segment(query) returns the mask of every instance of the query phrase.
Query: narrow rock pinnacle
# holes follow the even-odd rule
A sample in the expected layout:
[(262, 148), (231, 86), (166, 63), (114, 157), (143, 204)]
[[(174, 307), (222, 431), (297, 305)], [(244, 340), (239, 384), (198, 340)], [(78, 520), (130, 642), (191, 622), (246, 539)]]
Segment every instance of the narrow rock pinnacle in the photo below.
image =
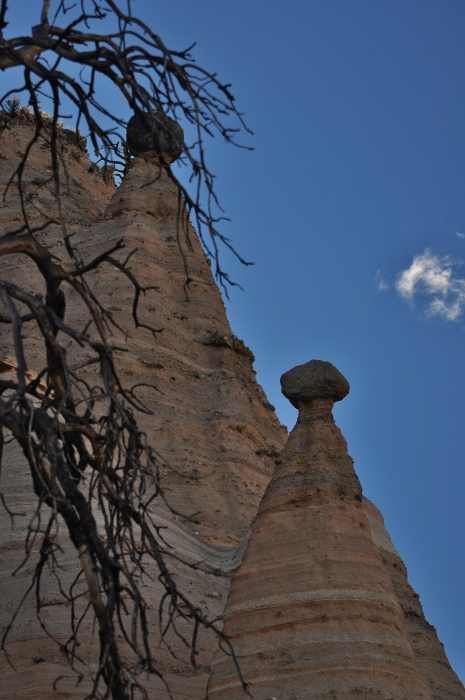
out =
[[(407, 634), (404, 617), (390, 577), (372, 533), (364, 505), (361, 487), (343, 437), (333, 418), (331, 407), (349, 393), (349, 383), (330, 362), (312, 360), (285, 373), (281, 379), (283, 393), (299, 411), (298, 419), (261, 503), (242, 564), (234, 576), (225, 610), (224, 631), (232, 642), (250, 696), (255, 700), (301, 698), (307, 700), (343, 700), (347, 698), (390, 700), (433, 700), (429, 682), (421, 672)], [(246, 697), (230, 655), (220, 649), (212, 663), (207, 700), (238, 700)]]

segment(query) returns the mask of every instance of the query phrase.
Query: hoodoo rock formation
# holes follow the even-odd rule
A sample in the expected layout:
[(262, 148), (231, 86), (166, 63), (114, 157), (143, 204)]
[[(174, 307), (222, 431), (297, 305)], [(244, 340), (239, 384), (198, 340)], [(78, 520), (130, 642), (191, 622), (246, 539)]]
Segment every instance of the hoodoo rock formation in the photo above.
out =
[[(433, 628), (425, 621), (417, 595), (408, 584), (405, 567), (394, 548), (377, 509), (364, 498), (344, 441), (332, 418), (332, 402), (343, 399), (350, 387), (345, 379), (330, 363), (314, 361), (283, 375), (283, 391), (299, 410), (299, 420), (283, 453), (287, 434), (255, 378), (252, 353), (232, 332), (209, 265), (177, 191), (163, 165), (175, 159), (182, 149), (182, 131), (164, 120), (160, 130), (156, 119), (145, 124), (133, 118), (128, 135), (129, 147), (136, 157), (118, 189), (88, 158), (82, 142), (62, 141), (61, 161), (67, 166), (62, 193), (67, 229), (86, 263), (123, 238), (131, 258), (131, 272), (147, 288), (139, 312), (140, 323), (163, 330), (154, 336), (146, 327), (135, 328), (131, 318), (132, 288), (112, 264), (89, 273), (90, 287), (114, 318), (115, 361), (124, 386), (137, 386), (137, 397), (154, 412), (136, 416), (163, 461), (161, 486), (178, 517), (156, 501), (150, 517), (163, 529), (165, 542), (185, 563), (174, 559), (169, 562), (178, 586), (188, 593), (193, 603), (218, 617), (223, 614), (226, 598), (225, 627), (234, 644), (252, 698), (300, 699), (465, 700), (465, 691), (450, 667)], [(0, 657), (0, 696), (12, 700), (80, 700), (89, 690), (85, 676), (79, 686), (57, 644), (47, 637), (38, 621), (32, 592), (27, 593), (36, 561), (29, 560), (21, 569), (28, 524), (37, 507), (29, 471), (12, 437), (7, 434), (1, 476), (1, 493), (18, 514), (12, 525), (5, 510), (0, 508), (0, 624), (4, 630), (21, 602), (9, 634), (7, 648), (15, 669)], [(171, 696), (158, 679), (146, 679), (150, 698), (184, 700), (202, 700), (208, 687), (209, 700), (245, 699), (233, 662), (217, 649), (217, 639), (200, 632), (196, 670), (190, 665), (189, 652), (178, 639), (167, 639), (176, 656), (160, 643), (157, 610), (160, 592), (156, 570), (149, 570), (145, 585), (148, 622), (158, 668), (170, 686)], [(37, 227), (58, 215), (46, 142), (42, 139), (30, 150), (23, 178), (26, 211)], [(0, 185), (2, 194), (34, 130), (26, 111), (0, 132)], [(41, 620), (59, 642), (69, 636), (69, 604), (57, 586), (53, 573), (43, 578)], [(0, 276), (7, 281), (27, 280), (27, 291), (43, 296), (43, 283), (33, 263), (15, 254), (0, 260)], [(0, 221), (4, 233), (18, 228), (22, 213), (17, 189), (12, 184), (0, 206)], [(25, 339), (28, 381), (45, 366), (43, 341), (32, 329)], [(65, 267), (69, 265), (60, 226), (54, 224), (37, 232), (37, 238)], [(72, 582), (80, 567), (63, 531), (56, 540), (63, 552), (60, 575), (65, 586)], [(4, 333), (0, 338), (0, 375), (15, 378), (16, 364), (10, 337)], [(87, 321), (86, 311), (72, 291), (67, 290), (66, 322), (82, 329)], [(91, 624), (78, 652), (91, 666), (97, 653)], [(95, 364), (79, 370), (89, 385), (99, 384)], [(66, 349), (77, 365), (87, 354), (70, 341)], [(249, 544), (250, 527), (257, 516)]]
[[(224, 305), (207, 260), (176, 189), (165, 170), (151, 162), (151, 149), (146, 150), (148, 161), (137, 157), (118, 188), (103, 180), (82, 151), (77, 161), (72, 146), (63, 155), (68, 173), (64, 195), (68, 229), (85, 260), (97, 256), (123, 237), (127, 253), (135, 249), (130, 269), (144, 287), (149, 287), (139, 311), (139, 321), (162, 331), (155, 336), (147, 329), (135, 329), (131, 315), (133, 292), (125, 277), (109, 264), (91, 276), (94, 291), (114, 317), (122, 332), (115, 331), (116, 361), (126, 387), (141, 382), (136, 396), (155, 413), (151, 418), (139, 416), (140, 424), (167, 464), (163, 474), (164, 487), (175, 510), (187, 516), (194, 515), (194, 527), (209, 541), (236, 546), (247, 531), (271, 476), (275, 460), (283, 446), (287, 435), (254, 375), (252, 352), (233, 334), (226, 317)], [(29, 196), (26, 206), (36, 224), (41, 223), (40, 209), (54, 214), (51, 175), (40, 141), (31, 151), (22, 182)], [(32, 129), (14, 123), (0, 135), (2, 190), (12, 174), (17, 152), (24, 152)], [(0, 261), (2, 278), (11, 281), (27, 277), (30, 292), (43, 295), (43, 282), (34, 264), (23, 256), (12, 255)], [(0, 211), (0, 219), (5, 231), (16, 226), (21, 217), (20, 200), (11, 188)], [(31, 332), (26, 345), (28, 368), (37, 372), (45, 365), (42, 341)], [(37, 238), (66, 265), (59, 226), (51, 226)], [(80, 328), (86, 324), (86, 309), (68, 289), (66, 319)], [(0, 359), (14, 355), (9, 334), (0, 337)], [(96, 370), (89, 366), (86, 379), (97, 379)], [(72, 344), (69, 349), (77, 358), (83, 352)]]
[[(263, 499), (242, 564), (234, 575), (225, 611), (225, 631), (231, 637), (249, 693), (254, 700), (281, 699), (329, 700), (358, 697), (385, 700), (426, 700), (465, 697), (465, 691), (442, 655), (434, 660), (439, 645), (434, 632), (424, 621), (418, 599), (413, 609), (406, 605), (405, 594), (412, 600), (404, 569), (373, 506), (365, 501), (344, 438), (335, 424), (332, 412), (334, 402), (343, 399), (350, 389), (346, 380), (331, 363), (313, 360), (282, 375), (282, 391), (299, 410), (299, 416)], [(212, 664), (207, 700), (247, 698), (230, 656), (219, 650)], [(405, 619), (415, 617), (414, 627)]]

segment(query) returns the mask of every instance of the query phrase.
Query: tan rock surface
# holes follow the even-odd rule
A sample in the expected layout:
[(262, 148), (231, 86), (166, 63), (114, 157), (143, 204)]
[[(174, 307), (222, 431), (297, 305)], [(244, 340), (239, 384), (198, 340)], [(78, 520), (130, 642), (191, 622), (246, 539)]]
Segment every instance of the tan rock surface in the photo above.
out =
[[(129, 266), (140, 282), (149, 288), (139, 308), (140, 321), (163, 331), (154, 336), (146, 329), (135, 330), (131, 315), (133, 291), (126, 278), (109, 264), (91, 276), (92, 286), (124, 332), (115, 331), (114, 343), (123, 349), (115, 354), (125, 386), (143, 382), (156, 388), (141, 387), (136, 395), (154, 410), (153, 418), (138, 417), (167, 464), (165, 486), (174, 507), (186, 516), (197, 512), (194, 525), (205, 536), (220, 543), (237, 545), (247, 530), (271, 475), (273, 464), (286, 438), (286, 430), (282, 428), (255, 377), (252, 353), (233, 335), (226, 317), (223, 301), (197, 237), (178, 198), (178, 191), (163, 170), (138, 158), (118, 189), (105, 183), (98, 175), (88, 173), (89, 162), (83, 153), (79, 163), (66, 153), (69, 191), (65, 191), (65, 203), (74, 243), (87, 261), (123, 238), (128, 252), (137, 248)], [(28, 290), (43, 294), (43, 286), (34, 264), (23, 256), (13, 255), (1, 261), (2, 278), (14, 281), (26, 275)], [(2, 176), (3, 184), (9, 179), (15, 155), (24, 151), (28, 128), (14, 125), (0, 139), (0, 149), (8, 166)], [(87, 320), (86, 311), (72, 290), (67, 293), (67, 321), (82, 328)], [(43, 366), (43, 352), (39, 338), (30, 333), (26, 347), (30, 370), (37, 371)], [(6, 230), (20, 220), (19, 204), (13, 190), (1, 212)], [(37, 235), (66, 265), (58, 226)], [(45, 152), (39, 147), (33, 149), (25, 175), (27, 191), (35, 181)], [(9, 337), (1, 337), (0, 358), (13, 355)], [(187, 237), (177, 224), (178, 214), (186, 219)], [(82, 350), (70, 344), (67, 353), (79, 358)], [(31, 201), (47, 199), (41, 193)], [(89, 217), (85, 226), (79, 218)], [(48, 184), (44, 188), (52, 199)], [(92, 368), (85, 373), (93, 378)]]
[[(6, 648), (14, 668), (9, 667), (3, 654), (0, 658), (0, 697), (10, 700), (46, 700), (50, 697), (83, 699), (91, 686), (85, 677), (77, 687), (76, 680), (56, 642), (45, 635), (36, 618), (34, 591), (28, 591), (34, 570), (35, 557), (12, 577), (12, 572), (20, 565), (24, 557), (23, 547), (25, 531), (23, 518), (16, 518), (14, 530), (3, 519), (0, 555), (0, 629), (4, 630), (11, 621), (13, 613), (20, 605), (20, 612), (14, 620)], [(192, 601), (215, 616), (221, 615), (227, 595), (231, 573), (241, 561), (242, 548), (219, 547), (206, 542), (190, 528), (161, 513), (153, 512), (154, 522), (163, 529), (165, 543), (187, 564), (183, 565), (178, 561), (170, 561), (170, 567), (180, 588), (189, 594)], [(176, 700), (204, 698), (210, 663), (217, 642), (213, 635), (200, 631), (196, 671), (191, 666), (188, 652), (180, 640), (170, 636), (167, 640), (176, 656), (172, 655), (164, 644), (159, 649), (158, 603), (161, 591), (157, 581), (157, 571), (150, 565), (142, 589), (148, 600), (147, 618), (158, 670), (162, 672)], [(70, 606), (63, 598), (53, 575), (45, 575), (41, 590), (41, 618), (58, 642), (69, 637)], [(26, 468), (10, 442), (6, 448), (5, 463), (15, 474), (18, 483), (14, 487), (10, 481), (5, 495), (16, 511), (31, 512), (31, 502)], [(73, 549), (64, 536), (57, 541), (65, 552), (60, 558), (62, 568), (60, 577), (65, 590), (79, 571)], [(95, 661), (98, 647), (95, 630), (88, 623), (79, 652), (91, 669)], [(164, 700), (168, 695), (163, 685), (154, 677), (143, 679), (149, 689)], [(193, 570), (186, 565), (201, 563), (199, 570)], [(59, 675), (57, 691), (52, 693), (52, 686)]]
[[(130, 268), (143, 285), (156, 287), (145, 294), (139, 310), (141, 322), (165, 330), (155, 335), (143, 328), (136, 331), (130, 317), (134, 291), (117, 269), (108, 265), (89, 279), (92, 287), (124, 331), (115, 333), (116, 359), (124, 385), (143, 384), (136, 395), (153, 410), (154, 415), (138, 417), (165, 463), (161, 481), (168, 500), (182, 515), (194, 515), (190, 525), (169, 517), (167, 509), (157, 504), (153, 514), (172, 534), (166, 535), (189, 562), (204, 562), (197, 573), (173, 560), (172, 567), (179, 585), (189, 592), (194, 603), (216, 616), (221, 615), (232, 569), (241, 558), (235, 549), (248, 530), (270, 477), (274, 461), (287, 436), (254, 376), (251, 352), (231, 333), (222, 300), (197, 236), (189, 223), (187, 241), (177, 223), (180, 202), (176, 191), (165, 172), (139, 158), (118, 189), (94, 171), (84, 152), (76, 159), (69, 147), (63, 154), (68, 172), (64, 197), (69, 229), (86, 262), (124, 237), (128, 252), (137, 247)], [(9, 699), (48, 698), (54, 678), (64, 673), (55, 697), (84, 697), (85, 680), (78, 687), (55, 643), (47, 639), (36, 619), (32, 593), (27, 594), (9, 636), (8, 652), (20, 673), (9, 668), (4, 657), (0, 661), (1, 686)], [(26, 515), (15, 518), (13, 530), (4, 509), (0, 513), (1, 540), (0, 619), (4, 629), (22, 598), (33, 573), (33, 561), (11, 577), (23, 558), (23, 544), (28, 521), (36, 507), (28, 470), (13, 442), (8, 442), (0, 484), (10, 507)], [(179, 641), (169, 640), (177, 655), (175, 660), (165, 647), (154, 652), (176, 698), (204, 697), (209, 664), (217, 642), (210, 634), (201, 637), (197, 672), (190, 667), (188, 655)], [(45, 221), (40, 211), (55, 211), (46, 151), (39, 144), (31, 152), (25, 175), (26, 190), (33, 194), (29, 207), (34, 225)], [(0, 178), (4, 188), (19, 154), (25, 150), (31, 127), (14, 123), (0, 137)], [(58, 640), (66, 638), (69, 613), (52, 576), (48, 578), (40, 594), (47, 603), (43, 616)], [(1, 278), (15, 281), (27, 279), (26, 290), (40, 295), (45, 290), (32, 262), (16, 255), (0, 260)], [(0, 213), (4, 231), (14, 229), (21, 223), (17, 193), (11, 187)], [(25, 343), (29, 370), (36, 373), (43, 366), (44, 354), (40, 338), (31, 330)], [(36, 235), (67, 266), (67, 260), (57, 225)], [(86, 311), (67, 290), (67, 321), (82, 328), (86, 322)], [(8, 359), (13, 355), (10, 339), (4, 335), (0, 338), (0, 372), (15, 371)], [(70, 582), (77, 571), (74, 554), (63, 536), (65, 581)], [(158, 642), (157, 612), (158, 590), (154, 584), (151, 628), (155, 647)], [(70, 343), (66, 352), (75, 362), (82, 357), (82, 350)], [(89, 629), (90, 646), (81, 652), (91, 660), (95, 646)], [(98, 381), (92, 367), (84, 370), (85, 379)], [(167, 695), (156, 683), (159, 698)], [(186, 289), (186, 268), (191, 281)]]

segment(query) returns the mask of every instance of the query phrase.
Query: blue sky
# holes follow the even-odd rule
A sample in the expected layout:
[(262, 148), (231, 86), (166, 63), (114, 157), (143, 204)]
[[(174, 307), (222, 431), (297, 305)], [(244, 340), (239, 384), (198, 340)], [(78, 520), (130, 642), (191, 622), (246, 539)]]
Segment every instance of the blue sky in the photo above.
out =
[(465, 392), (465, 281), (465, 229), (465, 6), (462, 1), (394, 0), (320, 0), (279, 2), (237, 0), (233, 2), (161, 2), (151, 17), (176, 44), (198, 40), (197, 55), (233, 84), (235, 94), (255, 135), (252, 154), (215, 145), (212, 155), (223, 202), (233, 222), (225, 228), (242, 253), (257, 264), (244, 270), (229, 264), (246, 291), (232, 293), (228, 313), (234, 330), (254, 349), (259, 379), (283, 422), (291, 428), (297, 413), (280, 394), (279, 376), (291, 367), (314, 358), (332, 361), (351, 382), (351, 394), (334, 410), (366, 493), (382, 511), (392, 537), (406, 563), (412, 584), (420, 595), (428, 620), (436, 626), (454, 669), (465, 680), (465, 571), (464, 550), (465, 440), (463, 399)]
[[(182, 48), (197, 40), (196, 58), (229, 82), (253, 132), (253, 152), (234, 149), (215, 139), (209, 146), (211, 165), (216, 173), (221, 200), (232, 221), (223, 228), (244, 256), (257, 264), (243, 269), (226, 256), (228, 270), (246, 291), (232, 290), (228, 313), (233, 329), (255, 352), (258, 377), (283, 422), (291, 428), (297, 413), (280, 394), (279, 376), (289, 368), (314, 358), (332, 361), (351, 382), (351, 394), (334, 410), (366, 493), (382, 511), (393, 540), (408, 568), (410, 581), (420, 595), (428, 619), (437, 629), (454, 670), (465, 680), (465, 508), (464, 352), (465, 338), (465, 5), (462, 0), (233, 0), (135, 0), (134, 9), (172, 48)], [(30, 1), (14, 0), (14, 13), (30, 16)]]

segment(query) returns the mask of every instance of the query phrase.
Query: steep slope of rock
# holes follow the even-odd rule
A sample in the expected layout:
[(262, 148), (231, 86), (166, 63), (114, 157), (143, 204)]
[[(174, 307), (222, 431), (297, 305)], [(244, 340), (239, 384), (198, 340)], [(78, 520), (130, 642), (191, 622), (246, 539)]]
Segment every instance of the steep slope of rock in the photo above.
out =
[(422, 674), (429, 681), (433, 696), (435, 700), (465, 700), (465, 694), (464, 687), (450, 666), (442, 644), (439, 640), (435, 628), (427, 622), (424, 615), (419, 596), (408, 583), (406, 566), (391, 541), (389, 534), (384, 525), (383, 517), (377, 508), (369, 500), (364, 498), (364, 509), (368, 519), (373, 539), (379, 548), (384, 564), (391, 578), (398, 601), (403, 613), (408, 637)]
[[(217, 616), (221, 614), (229, 583), (231, 565), (222, 563), (225, 557), (237, 560), (236, 546), (247, 531), (271, 475), (272, 465), (287, 436), (254, 376), (251, 352), (233, 335), (227, 321), (221, 296), (194, 230), (188, 223), (188, 241), (179, 229), (179, 197), (165, 171), (138, 158), (119, 188), (104, 180), (84, 153), (64, 142), (63, 158), (68, 170), (63, 192), (68, 230), (86, 262), (123, 237), (126, 244), (124, 255), (137, 248), (131, 260), (131, 271), (149, 289), (139, 308), (140, 321), (164, 330), (154, 335), (146, 329), (135, 330), (130, 314), (134, 292), (126, 279), (112, 265), (92, 274), (90, 284), (123, 331), (115, 330), (116, 360), (124, 385), (141, 384), (136, 396), (153, 410), (153, 416), (137, 416), (164, 462), (162, 481), (168, 501), (180, 514), (176, 522), (161, 505), (155, 506), (153, 517), (178, 535), (172, 540), (190, 562), (204, 562), (196, 573), (173, 560), (172, 567), (179, 585), (189, 592), (194, 603)], [(36, 619), (32, 592), (26, 596), (10, 633), (8, 650), (21, 674), (15, 672), (1, 659), (1, 685), (9, 699), (48, 697), (55, 677), (65, 673), (55, 697), (83, 697), (85, 678), (77, 688), (55, 643), (44, 635)], [(25, 515), (15, 518), (13, 530), (5, 510), (1, 510), (0, 620), (4, 630), (25, 592), (34, 570), (32, 561), (11, 577), (22, 560), (27, 525), (34, 512), (36, 500), (32, 492), (29, 471), (14, 443), (7, 438), (1, 481), (2, 492), (11, 508)], [(203, 697), (209, 664), (217, 642), (211, 635), (201, 637), (197, 671), (190, 668), (189, 657), (179, 641), (169, 640), (178, 655), (174, 660), (167, 649), (155, 650), (160, 667), (177, 699)], [(43, 214), (57, 211), (47, 154), (42, 140), (31, 151), (24, 177), (25, 190), (30, 194), (26, 204), (35, 225), (44, 222)], [(0, 137), (0, 177), (3, 190), (31, 136), (31, 126), (13, 121)], [(43, 617), (59, 641), (67, 636), (69, 611), (52, 576), (45, 579), (40, 595), (47, 604)], [(43, 295), (43, 284), (32, 261), (15, 255), (0, 260), (2, 278), (11, 281), (26, 280), (27, 291)], [(0, 211), (4, 232), (20, 225), (21, 213), (16, 188), (10, 187)], [(30, 329), (25, 343), (29, 371), (39, 371), (44, 362), (43, 344), (37, 334)], [(67, 266), (60, 227), (51, 226), (36, 236)], [(86, 310), (67, 289), (67, 321), (82, 329), (87, 321)], [(11, 338), (3, 334), (0, 340), (0, 370), (5, 378), (13, 371)], [(69, 583), (77, 573), (76, 559), (63, 536), (63, 583)], [(152, 626), (154, 644), (159, 643), (156, 616), (158, 591), (155, 583), (150, 592), (155, 621)], [(70, 343), (67, 350), (73, 361), (86, 356), (84, 351)], [(92, 367), (83, 370), (86, 380), (98, 380)], [(91, 660), (94, 647), (91, 641), (86, 653)], [(189, 525), (182, 526), (181, 521), (192, 515)], [(191, 282), (186, 288), (186, 265)], [(163, 686), (156, 691), (164, 698)]]
[[(418, 602), (412, 612), (419, 622), (416, 628), (411, 625), (407, 599), (415, 595), (406, 582), (405, 569), (397, 556), (390, 571), (385, 564), (395, 551), (374, 507), (363, 502), (361, 488), (343, 437), (334, 423), (332, 408), (334, 401), (342, 399), (348, 392), (348, 382), (328, 363), (313, 361), (282, 376), (283, 392), (299, 409), (299, 417), (264, 497), (241, 566), (234, 576), (225, 611), (225, 630), (232, 638), (249, 691), (254, 700), (281, 699), (379, 698), (386, 700), (465, 698), (465, 692), (448, 665), (443, 653), (436, 654), (437, 638), (420, 617)], [(209, 700), (245, 697), (230, 657), (219, 651), (213, 661), (208, 696)]]
[[(185, 242), (177, 224), (179, 205), (177, 190), (159, 167), (137, 159), (105, 212), (106, 221), (94, 233), (89, 251), (93, 254), (119, 237), (123, 231), (127, 245), (140, 248), (134, 257), (139, 277), (147, 283), (157, 285), (158, 289), (148, 293), (147, 307), (141, 312), (141, 321), (164, 328), (155, 340), (148, 331), (128, 336), (123, 370), (131, 382), (153, 382), (158, 391), (139, 395), (156, 408), (156, 415), (150, 421), (150, 431), (156, 440), (157, 448), (169, 464), (167, 489), (170, 502), (182, 513), (195, 514), (193, 521), (200, 533), (210, 541), (225, 544), (237, 544), (247, 530), (271, 475), (274, 459), (284, 443), (286, 436), (263, 392), (256, 381), (252, 365), (253, 355), (232, 333), (226, 318), (223, 302), (195, 232), (189, 225), (189, 241)], [(118, 289), (116, 275), (112, 298), (116, 319), (123, 325), (124, 318), (118, 308), (127, 309), (130, 293), (125, 283)], [(96, 289), (104, 288), (109, 282), (101, 276), (96, 282)], [(190, 282), (186, 289), (186, 269)]]

